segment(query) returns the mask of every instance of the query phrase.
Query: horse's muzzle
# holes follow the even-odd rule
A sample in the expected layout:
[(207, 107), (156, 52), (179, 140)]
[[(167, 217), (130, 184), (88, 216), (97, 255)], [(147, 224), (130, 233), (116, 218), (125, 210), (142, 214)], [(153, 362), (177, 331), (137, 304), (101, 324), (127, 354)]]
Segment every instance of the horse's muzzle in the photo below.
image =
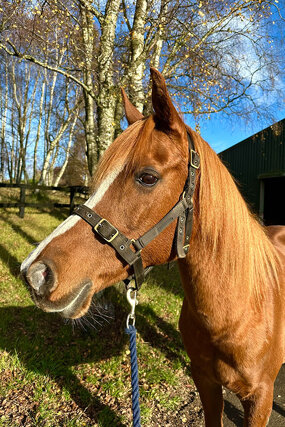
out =
[(49, 260), (42, 260), (34, 263), (25, 271), (21, 272), (23, 277), (29, 288), (33, 300), (38, 307), (47, 312), (58, 312), (62, 317), (69, 318), (74, 318), (81, 317), (82, 313), (88, 310), (92, 298), (91, 291), (93, 282), (89, 279), (86, 279), (79, 284), (67, 294), (58, 299), (54, 298), (50, 299), (51, 294), (58, 288), (58, 283), (56, 269), (52, 262)]

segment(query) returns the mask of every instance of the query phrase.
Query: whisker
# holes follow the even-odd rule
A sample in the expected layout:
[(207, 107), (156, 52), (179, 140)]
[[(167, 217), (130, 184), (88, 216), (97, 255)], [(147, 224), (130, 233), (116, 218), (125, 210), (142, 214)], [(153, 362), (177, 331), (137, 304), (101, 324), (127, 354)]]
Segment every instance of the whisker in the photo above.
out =
[(88, 312), (82, 317), (78, 319), (64, 319), (64, 324), (71, 324), (72, 329), (72, 333), (75, 333), (75, 329), (80, 329), (84, 331), (84, 332), (88, 332), (88, 330), (93, 329), (97, 331), (103, 327), (104, 327), (104, 324), (110, 324), (115, 318), (114, 314), (114, 310), (112, 304), (99, 300), (98, 296), (95, 295), (90, 305)]
[[(98, 312), (93, 314), (98, 314), (98, 315), (103, 317), (107, 319), (114, 319), (114, 316), (110, 314), (111, 315), (106, 314), (106, 312), (104, 313), (99, 309), (102, 307), (96, 307), (96, 311)], [(107, 311), (104, 308), (102, 309), (105, 311)]]
[[(95, 325), (93, 324), (95, 323), (90, 322), (87, 317), (82, 318), (85, 320), (83, 321), (87, 323), (86, 324), (90, 325), (92, 328), (96, 329)], [(102, 325), (98, 320), (97, 322), (101, 327)]]

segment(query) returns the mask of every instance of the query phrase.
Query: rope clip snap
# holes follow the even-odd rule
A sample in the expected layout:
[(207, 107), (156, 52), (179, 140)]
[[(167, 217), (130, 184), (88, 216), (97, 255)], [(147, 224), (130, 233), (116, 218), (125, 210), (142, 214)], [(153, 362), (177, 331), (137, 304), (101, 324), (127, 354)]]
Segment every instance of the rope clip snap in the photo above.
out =
[(127, 291), (127, 299), (129, 303), (131, 306), (131, 311), (128, 316), (127, 318), (126, 325), (128, 330), (129, 328), (130, 320), (132, 320), (132, 326), (135, 326), (135, 308), (138, 303), (138, 301), (136, 297), (137, 295), (137, 291), (133, 288), (129, 288)]

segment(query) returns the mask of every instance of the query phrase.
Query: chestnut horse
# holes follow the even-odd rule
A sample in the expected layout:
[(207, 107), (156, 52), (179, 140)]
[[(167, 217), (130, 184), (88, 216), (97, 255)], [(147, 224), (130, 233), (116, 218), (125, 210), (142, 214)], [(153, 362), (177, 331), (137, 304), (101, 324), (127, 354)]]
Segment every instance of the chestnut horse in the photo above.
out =
[[(264, 229), (250, 212), (229, 173), (218, 157), (204, 140), (183, 122), (172, 102), (162, 76), (158, 71), (151, 69), (154, 114), (145, 119), (123, 94), (126, 116), (130, 125), (106, 151), (99, 165), (94, 184), (94, 193), (84, 205), (106, 219), (130, 239), (137, 239), (161, 220), (181, 199), (188, 173), (189, 150), (187, 137), (188, 133), (200, 158), (200, 167), (197, 171), (193, 200), (194, 212), (190, 249), (186, 256), (177, 260), (185, 294), (179, 325), (185, 347), (191, 360), (191, 371), (202, 401), (207, 426), (221, 426), (223, 409), (222, 385), (235, 392), (242, 402), (246, 426), (265, 426), (271, 413), (274, 381), (285, 358), (285, 288), (284, 284), (285, 246), (285, 227), (275, 226)], [(132, 267), (122, 260), (113, 247), (94, 232), (88, 223), (77, 215), (72, 215), (66, 220), (31, 253), (22, 264), (21, 270), (31, 288), (34, 302), (45, 311), (58, 312), (64, 317), (79, 318), (87, 312), (94, 293), (128, 277), (132, 272)], [(176, 219), (140, 252), (144, 267), (166, 263), (178, 258), (174, 243), (176, 238)]]

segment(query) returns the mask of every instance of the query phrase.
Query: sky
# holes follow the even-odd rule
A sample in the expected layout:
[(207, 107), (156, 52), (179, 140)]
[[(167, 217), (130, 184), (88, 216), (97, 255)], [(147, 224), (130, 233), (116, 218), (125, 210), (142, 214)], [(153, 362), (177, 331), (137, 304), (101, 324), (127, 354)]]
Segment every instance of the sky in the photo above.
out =
[[(204, 140), (206, 140), (217, 153), (222, 151), (260, 131), (285, 118), (285, 104), (283, 109), (275, 113), (275, 121), (271, 122), (263, 120), (264, 121), (251, 122), (244, 125), (240, 120), (234, 123), (233, 119), (226, 119), (224, 115), (218, 113), (214, 115), (208, 120), (201, 120), (200, 125), (200, 133)], [(185, 122), (192, 127), (196, 127), (194, 121), (189, 117), (184, 117)]]
[[(265, 119), (258, 121), (251, 121), (248, 123), (244, 123), (240, 120), (234, 121), (232, 117), (227, 119), (224, 112), (212, 114), (211, 118), (206, 120), (206, 119), (200, 121), (200, 131), (201, 135), (211, 146), (214, 150), (218, 153), (257, 133), (271, 125), (285, 118), (285, 60), (284, 58), (283, 71), (284, 69), (283, 78), (278, 81), (279, 91), (277, 96), (283, 98), (283, 109), (274, 109), (274, 99), (271, 99), (271, 106), (273, 106), (274, 114), (274, 120), (270, 121)], [(285, 32), (284, 34), (285, 23), (281, 25), (283, 27), (271, 25), (271, 34), (274, 41), (274, 37), (278, 43), (282, 39), (284, 43), (282, 47), (283, 55), (285, 59)], [(275, 0), (275, 2), (278, 6), (283, 17), (285, 16), (285, 0)], [(194, 128), (195, 124), (194, 120), (189, 116), (184, 117), (184, 119), (187, 124)], [(272, 21), (278, 20), (279, 14), (273, 6), (272, 11)]]

